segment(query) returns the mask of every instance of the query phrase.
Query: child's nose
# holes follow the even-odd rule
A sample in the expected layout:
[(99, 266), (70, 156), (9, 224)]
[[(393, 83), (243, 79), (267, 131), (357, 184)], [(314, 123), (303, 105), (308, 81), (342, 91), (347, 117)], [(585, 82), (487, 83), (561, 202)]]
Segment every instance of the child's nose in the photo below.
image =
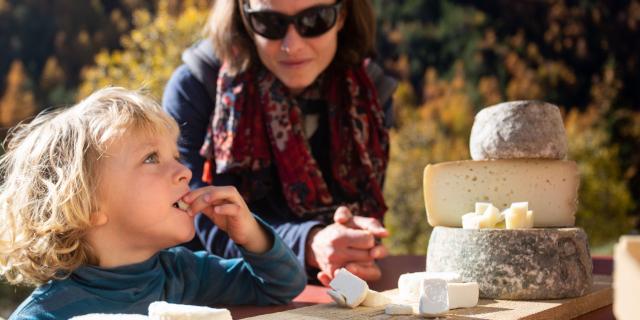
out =
[(176, 182), (181, 182), (185, 181), (189, 183), (192, 177), (192, 171), (188, 168), (182, 164), (179, 164), (179, 169), (176, 175)]

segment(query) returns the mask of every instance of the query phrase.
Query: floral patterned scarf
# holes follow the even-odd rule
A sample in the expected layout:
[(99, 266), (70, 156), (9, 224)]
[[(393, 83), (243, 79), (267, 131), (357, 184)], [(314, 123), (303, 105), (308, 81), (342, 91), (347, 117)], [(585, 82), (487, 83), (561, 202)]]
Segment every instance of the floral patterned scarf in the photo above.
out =
[[(275, 164), (287, 204), (294, 214), (306, 217), (338, 205), (346, 205), (356, 214), (369, 216), (381, 219), (387, 210), (382, 193), (382, 185), (388, 161), (388, 132), (384, 125), (382, 108), (377, 101), (377, 93), (363, 66), (346, 70), (340, 73), (327, 70), (321, 85), (316, 86), (328, 103), (329, 110), (331, 169), (333, 177), (351, 203), (335, 203), (319, 168), (313, 157), (302, 127), (302, 115), (296, 99), (290, 95), (286, 87), (262, 66), (230, 77), (227, 65), (223, 64), (218, 74), (216, 105), (205, 140), (200, 152), (206, 159), (202, 180), (211, 184), (215, 174), (256, 172)], [(252, 190), (251, 174), (244, 174), (238, 190), (248, 200)]]

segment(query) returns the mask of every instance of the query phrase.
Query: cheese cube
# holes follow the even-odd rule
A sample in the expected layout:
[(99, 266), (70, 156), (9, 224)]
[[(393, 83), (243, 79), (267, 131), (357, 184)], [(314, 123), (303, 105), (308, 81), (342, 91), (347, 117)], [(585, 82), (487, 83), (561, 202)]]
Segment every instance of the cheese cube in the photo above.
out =
[(462, 280), (460, 274), (455, 272), (416, 272), (414, 273), (406, 273), (401, 275), (398, 280), (398, 284), (399, 298), (409, 302), (417, 302), (419, 298), (423, 279), (442, 279), (448, 282), (461, 282)]
[(88, 314), (77, 316), (70, 318), (70, 320), (146, 320), (150, 319), (145, 315), (133, 314), (111, 314), (91, 313), (93, 314)]
[(482, 214), (482, 216), (480, 220), (480, 228), (494, 228), (497, 223), (501, 222), (504, 218), (501, 214), (498, 208), (497, 208), (491, 204), (490, 203)]
[(483, 214), (489, 206), (492, 206), (492, 204), (488, 202), (476, 202), (475, 205), (475, 210), (474, 212), (479, 215)]
[(475, 213), (475, 212), (471, 212), (462, 216), (462, 225), (463, 229), (479, 229), (481, 228), (482, 216)]
[(528, 202), (520, 202), (518, 203), (513, 203), (509, 209), (505, 211), (506, 229), (514, 229), (529, 228), (533, 228), (534, 224), (533, 215), (533, 211), (528, 210)]
[(478, 202), (492, 202), (497, 208), (505, 208), (514, 202), (526, 200), (531, 208), (535, 209), (535, 227), (561, 227), (574, 226), (577, 203), (577, 193), (579, 185), (579, 173), (575, 162), (562, 160), (524, 159), (514, 159), (510, 160), (493, 160), (445, 162), (426, 166), (424, 173), (424, 194), (427, 217), (431, 226), (462, 227), (461, 217)]
[(367, 294), (365, 298), (361, 304), (362, 306), (371, 307), (377, 307), (385, 305), (390, 303), (391, 299), (379, 292), (372, 290), (369, 289)]
[(207, 319), (212, 320), (231, 320), (232, 318), (228, 309), (219, 309), (207, 307), (190, 305), (168, 303), (163, 301), (157, 301), (150, 304), (148, 308), (149, 315), (149, 319), (154, 320), (203, 320)]
[(466, 283), (448, 283), (447, 287), (448, 289), (448, 301), (450, 309), (463, 308), (473, 307), (477, 305), (479, 298), (479, 286), (477, 282), (470, 282)]
[(448, 286), (446, 281), (443, 279), (432, 278), (434, 279), (423, 279), (422, 282), (419, 304), (419, 314), (428, 316), (439, 315), (449, 310)]
[(330, 287), (341, 294), (345, 297), (347, 307), (354, 308), (362, 303), (365, 299), (369, 290), (367, 283), (363, 280), (354, 275), (344, 268), (340, 268), (336, 273), (335, 277), (330, 283)]
[(330, 289), (326, 291), (329, 296), (335, 301), (337, 305), (343, 307), (347, 307), (346, 297), (337, 291)]
[(622, 236), (619, 241), (614, 250), (614, 270), (613, 275), (614, 279), (613, 284), (614, 299), (613, 308), (615, 318), (621, 320), (626, 320), (637, 319), (640, 312), (640, 306), (638, 303), (638, 292), (640, 292), (640, 236)]

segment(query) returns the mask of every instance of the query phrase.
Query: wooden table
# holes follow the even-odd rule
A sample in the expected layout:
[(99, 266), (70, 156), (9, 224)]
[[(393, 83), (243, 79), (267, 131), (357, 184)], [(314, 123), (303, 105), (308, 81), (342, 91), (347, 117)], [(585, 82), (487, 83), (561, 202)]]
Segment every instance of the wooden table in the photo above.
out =
[[(326, 293), (327, 288), (315, 285), (307, 285), (302, 293), (290, 304), (279, 306), (258, 307), (254, 306), (234, 306), (228, 307), (231, 312), (234, 319), (240, 319), (248, 317), (299, 308), (317, 304), (333, 302)], [(426, 261), (424, 256), (407, 256), (391, 256), (378, 261), (383, 276), (380, 280), (368, 283), (370, 288), (377, 291), (383, 291), (393, 289), (397, 287), (397, 280), (402, 273), (424, 271), (425, 267)], [(612, 275), (613, 263), (612, 257), (593, 256), (593, 274)], [(614, 320), (612, 305), (609, 306), (602, 308), (576, 318), (580, 320)]]

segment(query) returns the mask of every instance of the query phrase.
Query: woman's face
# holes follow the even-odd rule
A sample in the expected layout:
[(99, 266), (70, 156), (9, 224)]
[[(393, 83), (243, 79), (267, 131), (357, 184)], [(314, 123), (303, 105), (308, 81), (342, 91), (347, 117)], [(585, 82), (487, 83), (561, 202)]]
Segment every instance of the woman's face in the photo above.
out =
[[(336, 52), (338, 40), (338, 33), (344, 23), (344, 14), (339, 14), (335, 25), (325, 33), (315, 37), (302, 37), (291, 23), (282, 39), (268, 39), (258, 34), (252, 32), (258, 55), (263, 64), (294, 94), (298, 94), (315, 81), (319, 74), (325, 70), (334, 58)], [(266, 10), (275, 11), (287, 15), (294, 15), (308, 8), (320, 5), (333, 5), (337, 0), (248, 0), (252, 10)]]

